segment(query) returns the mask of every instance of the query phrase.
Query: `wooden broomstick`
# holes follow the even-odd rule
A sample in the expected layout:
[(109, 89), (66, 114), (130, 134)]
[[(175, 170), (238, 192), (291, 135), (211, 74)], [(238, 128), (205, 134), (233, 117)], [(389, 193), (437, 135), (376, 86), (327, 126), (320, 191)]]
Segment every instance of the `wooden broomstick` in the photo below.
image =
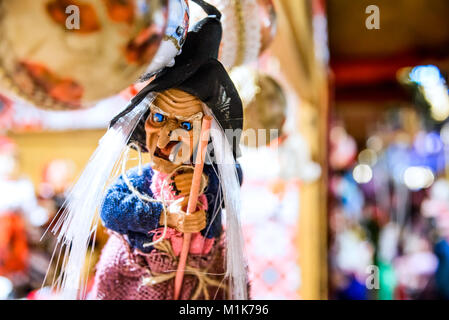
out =
[[(202, 126), (195, 164), (187, 210), (187, 214), (195, 212), (199, 195), (206, 152), (209, 139), (210, 131), (212, 120), (212, 116), (205, 116), (202, 122)], [(191, 233), (184, 233), (182, 251), (181, 251), (175, 279), (174, 290), (174, 300), (178, 300), (181, 291), (186, 263), (190, 247), (191, 237)]]

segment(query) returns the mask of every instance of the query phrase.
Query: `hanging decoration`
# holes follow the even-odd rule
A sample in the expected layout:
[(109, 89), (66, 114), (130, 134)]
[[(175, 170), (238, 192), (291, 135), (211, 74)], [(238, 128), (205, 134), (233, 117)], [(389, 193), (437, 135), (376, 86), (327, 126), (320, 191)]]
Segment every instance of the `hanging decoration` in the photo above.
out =
[(279, 83), (272, 77), (249, 67), (243, 66), (234, 68), (230, 74), (232, 79), (238, 90), (243, 102), (244, 108), (244, 125), (243, 130), (242, 143), (251, 147), (259, 147), (268, 144), (274, 139), (281, 137), (283, 133), (283, 126), (286, 119), (287, 105), (287, 100), (283, 90)]
[[(241, 98), (222, 64), (217, 60), (222, 31), (220, 11), (201, 0), (195, 0), (207, 14), (188, 34), (180, 55), (175, 58), (175, 64), (158, 72), (155, 78), (134, 97), (126, 108), (112, 119), (109, 129), (101, 140), (97, 149), (68, 196), (66, 206), (52, 229), (58, 236), (58, 244), (62, 253), (60, 275), (55, 278), (54, 288), (63, 298), (124, 299), (246, 299), (248, 286), (246, 263), (243, 248), (243, 237), (240, 224), (240, 184), (243, 176), (236, 160), (240, 153), (238, 142), (243, 123), (243, 111)], [(96, 237), (96, 227), (99, 217), (110, 233), (110, 237), (102, 252), (98, 265), (92, 290), (88, 290), (86, 276), (83, 272), (89, 245)], [(127, 171), (126, 166), (130, 148), (137, 149), (139, 156), (139, 166)], [(148, 153), (149, 163), (144, 166), (140, 152)], [(226, 212), (226, 231), (222, 225), (222, 215)], [(211, 144), (205, 136), (210, 131)], [(210, 130), (204, 125), (211, 121)]]
[(171, 62), (178, 53), (187, 33), (189, 18), (187, 0), (153, 0), (137, 1), (97, 0), (93, 1), (75, 0), (25, 0), (21, 1), (0, 1), (0, 10), (0, 90), (13, 96), (22, 98), (43, 109), (71, 110), (91, 106), (97, 101), (119, 93), (144, 74), (154, 72)]
[[(276, 30), (276, 18), (275, 9), (272, 0), (210, 0), (209, 2), (220, 10), (222, 14), (223, 32), (223, 40), (220, 49), (219, 59), (229, 71), (234, 67), (250, 63), (255, 62), (263, 51), (267, 49), (274, 37)], [(199, 20), (200, 13), (194, 12), (192, 14), (192, 20)]]

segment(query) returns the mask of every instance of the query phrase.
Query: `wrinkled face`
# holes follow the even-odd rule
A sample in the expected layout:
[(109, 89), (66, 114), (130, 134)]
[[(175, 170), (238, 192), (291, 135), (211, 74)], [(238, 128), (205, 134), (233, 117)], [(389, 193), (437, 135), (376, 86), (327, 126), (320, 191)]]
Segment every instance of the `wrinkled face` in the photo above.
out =
[(198, 143), (201, 129), (201, 122), (203, 117), (202, 108), (202, 102), (197, 98), (183, 91), (176, 89), (171, 89), (158, 94), (150, 108), (150, 114), (145, 123), (146, 139), (146, 143), (153, 169), (163, 172), (168, 174), (181, 165), (186, 163), (190, 163), (194, 151)]

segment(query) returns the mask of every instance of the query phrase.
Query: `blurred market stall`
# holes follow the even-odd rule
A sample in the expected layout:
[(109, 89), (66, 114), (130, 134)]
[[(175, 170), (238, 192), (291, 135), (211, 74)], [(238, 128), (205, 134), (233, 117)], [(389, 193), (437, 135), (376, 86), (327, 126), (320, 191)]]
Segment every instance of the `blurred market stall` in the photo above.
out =
[(366, 18), (375, 11), (366, 10), (371, 1), (328, 1), (328, 9), (331, 67), (333, 72), (332, 83), (335, 99), (329, 136), (331, 145), (330, 156), (330, 195), (329, 228), (330, 234), (329, 269), (330, 299), (447, 299), (447, 274), (448, 244), (446, 218), (447, 192), (448, 188), (446, 124), (449, 114), (449, 100), (447, 82), (449, 55), (449, 39), (447, 15), (449, 10), (448, 1), (375, 1), (380, 15), (380, 28), (369, 30), (365, 25)]

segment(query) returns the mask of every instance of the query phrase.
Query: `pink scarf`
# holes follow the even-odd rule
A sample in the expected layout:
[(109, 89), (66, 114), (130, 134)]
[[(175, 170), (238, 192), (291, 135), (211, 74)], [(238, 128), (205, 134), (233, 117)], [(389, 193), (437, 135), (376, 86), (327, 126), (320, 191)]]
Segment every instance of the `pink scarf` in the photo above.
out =
[[(160, 200), (163, 194), (166, 201), (176, 200), (182, 198), (182, 196), (176, 196), (173, 189), (170, 184), (164, 181), (168, 175), (155, 170), (152, 179), (152, 183), (150, 187), (153, 194), (154, 198)], [(190, 249), (189, 254), (208, 254), (212, 248), (214, 242), (213, 238), (209, 239), (202, 236), (200, 232), (192, 234)], [(179, 256), (182, 248), (183, 238), (183, 234), (173, 228), (167, 227), (167, 232), (165, 238), (166, 239), (170, 240), (174, 252), (176, 256)], [(198, 207), (203, 210), (208, 210), (208, 205), (206, 195), (201, 194), (198, 200)], [(161, 237), (163, 233), (163, 227), (162, 227), (150, 232), (154, 233), (153, 241), (155, 241)], [(165, 189), (162, 189), (163, 185)]]

